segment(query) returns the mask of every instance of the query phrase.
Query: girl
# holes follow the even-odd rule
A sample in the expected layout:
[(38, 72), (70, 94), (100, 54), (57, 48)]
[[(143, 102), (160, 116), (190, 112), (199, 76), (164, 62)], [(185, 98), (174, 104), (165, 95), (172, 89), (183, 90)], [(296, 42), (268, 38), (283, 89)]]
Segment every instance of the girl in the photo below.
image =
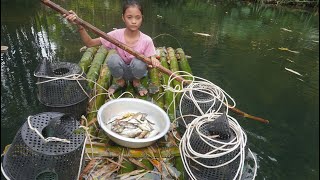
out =
[[(130, 54), (106, 40), (102, 38), (98, 38), (92, 39), (86, 31), (81, 25), (78, 25), (80, 35), (82, 40), (88, 48), (89, 47), (103, 45), (107, 48), (116, 49), (117, 53), (110, 56), (107, 63), (112, 75), (116, 80), (116, 84), (112, 84), (108, 90), (108, 92), (110, 95), (120, 88), (125, 86), (125, 80), (132, 81), (134, 87), (138, 93), (142, 96), (146, 95), (148, 91), (140, 82), (140, 80), (147, 72), (147, 64)], [(130, 47), (134, 50), (142, 54), (147, 57), (150, 57), (153, 68), (154, 67), (160, 66), (160, 62), (154, 57), (156, 54), (155, 48), (152, 39), (147, 35), (138, 30), (142, 24), (143, 16), (143, 10), (141, 5), (137, 1), (133, 0), (126, 0), (123, 6), (122, 19), (126, 26), (125, 28), (112, 31), (107, 34)], [(71, 9), (69, 16), (63, 15), (67, 20), (74, 23), (77, 16)]]

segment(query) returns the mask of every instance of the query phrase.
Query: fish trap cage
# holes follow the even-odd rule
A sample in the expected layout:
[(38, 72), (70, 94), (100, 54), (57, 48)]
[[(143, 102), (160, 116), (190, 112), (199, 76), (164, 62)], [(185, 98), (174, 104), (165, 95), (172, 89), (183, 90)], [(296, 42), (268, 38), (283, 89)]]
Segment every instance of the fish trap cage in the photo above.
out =
[[(187, 152), (193, 154), (194, 152), (206, 155), (210, 154), (211, 157), (198, 157), (194, 159), (186, 156), (186, 162), (188, 165), (189, 169), (195, 177), (196, 179), (207, 180), (217, 179), (222, 180), (226, 180), (233, 179), (239, 176), (239, 171), (238, 170), (241, 165), (240, 147), (234, 148), (234, 144), (230, 143), (237, 137), (234, 131), (232, 131), (229, 125), (227, 116), (225, 113), (220, 116), (214, 121), (209, 121), (201, 125), (198, 132), (194, 129), (191, 133), (189, 141), (190, 146), (193, 150), (193, 152)], [(235, 149), (227, 153), (226, 154), (226, 149), (234, 149)], [(210, 137), (209, 139), (204, 140), (203, 136)], [(247, 145), (245, 148), (245, 155), (248, 151)], [(231, 145), (224, 145), (228, 143)], [(215, 158), (214, 155), (218, 155)]]
[(85, 136), (83, 132), (75, 133), (75, 130), (79, 128), (80, 124), (74, 117), (63, 113), (55, 112), (45, 112), (32, 116), (30, 119), (31, 126), (41, 132), (44, 137), (55, 137), (69, 140), (70, 143), (55, 141), (46, 142), (33, 130), (28, 126), (28, 121), (24, 123), (17, 133), (13, 141), (4, 157), (1, 167), (6, 178), (13, 180), (27, 179), (44, 180), (76, 180), (78, 175), (80, 164), (83, 164), (82, 154), (84, 146)]
[(86, 114), (86, 109), (88, 102), (88, 97), (87, 95), (90, 91), (87, 80), (85, 78), (85, 74), (79, 76), (82, 72), (81, 67), (77, 64), (66, 62), (61, 62), (49, 63), (45, 58), (37, 68), (34, 75), (38, 78), (37, 86), (38, 88), (38, 92), (37, 96), (39, 101), (46, 107), (46, 111), (55, 112), (72, 113), (78, 120), (81, 116)]
[(184, 131), (187, 124), (191, 123), (195, 118), (196, 116), (200, 116), (204, 114), (216, 112), (221, 112), (221, 113), (226, 111), (226, 106), (222, 103), (225, 97), (223, 93), (220, 89), (220, 88), (211, 84), (201, 83), (197, 84), (193, 84), (191, 89), (189, 85), (186, 89), (190, 89), (191, 90), (188, 90), (182, 95), (180, 104), (179, 109), (178, 116), (182, 117), (184, 118), (178, 120), (179, 126), (182, 127), (181, 130)]

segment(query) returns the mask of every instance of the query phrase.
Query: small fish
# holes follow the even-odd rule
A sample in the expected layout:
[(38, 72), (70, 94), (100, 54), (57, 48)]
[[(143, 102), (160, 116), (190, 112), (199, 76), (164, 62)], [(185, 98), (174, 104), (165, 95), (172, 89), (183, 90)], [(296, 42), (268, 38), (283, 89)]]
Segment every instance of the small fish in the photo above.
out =
[(141, 130), (146, 131), (150, 131), (154, 129), (150, 128), (150, 126), (146, 123), (142, 123), (144, 124), (139, 124), (138, 126)]
[(145, 137), (145, 135), (149, 133), (149, 131), (143, 131), (139, 134), (140, 135), (135, 138), (140, 139), (141, 139)]
[(142, 131), (141, 129), (137, 128), (135, 129), (127, 129), (123, 130), (120, 134), (126, 137), (133, 138), (134, 138), (140, 135)]
[(139, 121), (136, 119), (131, 119), (127, 121), (129, 122), (127, 123), (130, 123), (136, 125), (141, 124), (141, 121)]
[(155, 123), (146, 118), (144, 119), (149, 123), (153, 125), (155, 125)]
[(148, 138), (155, 136), (160, 132), (158, 131), (154, 129), (154, 130), (150, 132), (146, 135), (143, 137)]
[(124, 126), (120, 126), (119, 124), (114, 124), (116, 125), (112, 126), (111, 130), (117, 133), (120, 133), (125, 129)]
[(151, 137), (157, 134), (158, 132), (159, 131), (155, 131), (153, 126), (151, 126), (156, 124), (145, 117), (149, 115), (145, 113), (137, 112), (139, 113), (127, 113), (121, 116), (117, 116), (109, 121), (107, 124), (112, 123), (111, 128), (111, 130), (125, 137), (134, 138), (145, 138), (151, 136)]
[(142, 119), (144, 117), (143, 113), (138, 112), (137, 114), (136, 112), (136, 114), (131, 117), (138, 120), (138, 121)]

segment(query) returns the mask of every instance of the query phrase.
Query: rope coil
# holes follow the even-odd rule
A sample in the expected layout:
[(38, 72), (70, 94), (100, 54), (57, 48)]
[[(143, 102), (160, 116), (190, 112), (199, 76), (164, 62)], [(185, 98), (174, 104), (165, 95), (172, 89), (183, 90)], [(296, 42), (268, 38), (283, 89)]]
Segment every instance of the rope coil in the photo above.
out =
[(30, 121), (32, 116), (28, 116), (28, 120), (27, 118), (28, 125), (31, 130), (35, 131), (38, 136), (47, 143), (47, 142), (51, 142), (55, 141), (55, 142), (72, 143), (69, 140), (55, 137), (50, 137), (44, 138), (44, 136), (35, 128), (31, 125), (31, 121)]
[[(187, 129), (180, 140), (175, 136), (180, 141), (179, 148), (185, 169), (191, 179), (196, 180), (197, 176), (194, 172), (194, 167), (190, 166), (191, 161), (202, 167), (210, 169), (220, 168), (235, 162), (235, 161), (239, 161), (238, 167), (234, 175), (233, 179), (241, 179), (245, 163), (245, 154), (246, 150), (247, 136), (235, 118), (228, 115), (228, 109), (236, 106), (234, 99), (221, 88), (208, 80), (195, 76), (183, 71), (178, 71), (174, 73), (181, 74), (180, 77), (189, 77), (191, 80), (186, 88), (175, 87), (170, 87), (170, 85), (175, 78), (175, 76), (169, 76), (168, 84), (163, 86), (166, 91), (171, 91), (174, 93), (183, 93), (179, 105), (179, 112), (181, 116), (173, 121), (177, 123), (177, 119), (181, 119)], [(224, 113), (227, 115), (227, 119), (231, 131), (235, 136), (227, 142), (218, 139), (219, 135), (209, 135), (202, 132), (203, 127), (208, 123), (212, 123)], [(183, 114), (182, 110), (186, 109), (184, 106), (183, 98), (187, 98), (192, 104), (198, 110), (199, 114)], [(196, 147), (192, 144), (191, 140), (194, 136), (198, 137), (202, 144), (211, 149), (207, 152), (201, 152), (195, 148), (202, 148), (200, 147)], [(236, 154), (232, 157), (223, 162), (220, 162), (214, 165), (206, 164), (201, 160), (217, 159), (219, 160), (231, 155)], [(248, 150), (254, 159), (255, 167), (253, 178), (255, 178), (257, 169), (257, 163), (253, 154), (249, 148)], [(192, 118), (192, 122), (186, 122), (184, 117)], [(203, 98), (197, 97), (196, 93), (202, 94)], [(169, 104), (175, 106), (175, 100)], [(181, 87), (183, 87), (184, 82), (181, 82)], [(205, 109), (203, 104), (208, 105)], [(232, 102), (231, 106), (228, 101)], [(223, 107), (227, 107), (224, 110)]]

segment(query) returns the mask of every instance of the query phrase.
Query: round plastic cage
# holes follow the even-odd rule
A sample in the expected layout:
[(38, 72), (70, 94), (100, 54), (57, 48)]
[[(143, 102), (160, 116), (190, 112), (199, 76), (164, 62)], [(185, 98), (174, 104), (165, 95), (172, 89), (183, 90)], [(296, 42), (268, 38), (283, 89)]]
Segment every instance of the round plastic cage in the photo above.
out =
[[(45, 58), (37, 68), (34, 74), (38, 79), (38, 92), (37, 96), (40, 102), (46, 107), (46, 111), (58, 112), (69, 113), (74, 114), (78, 119), (81, 115), (85, 115), (88, 101), (88, 97), (87, 95), (90, 91), (87, 81), (83, 78), (76, 75), (82, 73), (81, 67), (78, 64), (66, 62), (61, 62), (49, 63)], [(85, 78), (85, 73), (81, 75)]]
[(30, 119), (31, 126), (41, 132), (44, 137), (55, 137), (69, 140), (70, 143), (55, 141), (45, 142), (36, 132), (29, 128), (28, 122), (24, 123), (17, 133), (10, 147), (4, 157), (2, 164), (2, 169), (7, 178), (14, 180), (26, 179), (47, 180), (73, 180), (77, 179), (80, 165), (81, 163), (83, 165), (82, 155), (85, 137), (84, 133), (75, 131), (81, 124), (71, 115), (58, 112), (45, 112), (32, 116)]
[[(200, 157), (196, 160), (207, 166), (215, 166), (220, 165), (229, 161), (231, 162), (223, 166), (215, 168), (208, 168), (199, 164), (188, 157), (187, 159), (190, 169), (197, 179), (206, 180), (210, 180), (214, 179), (225, 180), (234, 179), (240, 164), (240, 155), (235, 160), (231, 160), (236, 157), (240, 150), (239, 147), (233, 151), (222, 156), (215, 158), (204, 158)], [(235, 138), (235, 134), (230, 128), (227, 118), (225, 113), (214, 121), (208, 122), (204, 124), (200, 127), (200, 132), (207, 136), (219, 135), (220, 136), (214, 140), (219, 140), (220, 142), (227, 143)], [(204, 142), (196, 131), (193, 131), (190, 137), (190, 144), (193, 150), (199, 153), (204, 154), (214, 150), (223, 145), (222, 143), (218, 143), (214, 141), (210, 141)], [(221, 151), (219, 150), (215, 153), (220, 153)], [(225, 148), (229, 148), (229, 145), (225, 147)], [(247, 146), (246, 148), (246, 155), (247, 153)]]
[(77, 120), (81, 120), (80, 119), (82, 115), (86, 115), (86, 110), (88, 103), (88, 98), (87, 98), (82, 101), (73, 105), (57, 107), (58, 106), (48, 106), (44, 105), (45, 107), (45, 111), (52, 112), (60, 112), (68, 114), (72, 114)]
[[(179, 125), (183, 128), (181, 129), (184, 130), (187, 124), (191, 123), (195, 118), (195, 116), (200, 116), (207, 113), (217, 112), (221, 112), (221, 113), (225, 112), (226, 108), (221, 102), (223, 100), (216, 97), (218, 97), (222, 98), (224, 96), (221, 91), (217, 91), (215, 96), (212, 95), (212, 87), (199, 87), (202, 85), (196, 85), (193, 90), (187, 91), (181, 98), (181, 105), (180, 110), (177, 114), (179, 115), (177, 116), (183, 116), (184, 120), (180, 119), (178, 121)], [(196, 106), (194, 100), (200, 106), (198, 107)], [(195, 89), (198, 88), (202, 88), (198, 90)], [(189, 115), (196, 115), (194, 116), (187, 116)]]

